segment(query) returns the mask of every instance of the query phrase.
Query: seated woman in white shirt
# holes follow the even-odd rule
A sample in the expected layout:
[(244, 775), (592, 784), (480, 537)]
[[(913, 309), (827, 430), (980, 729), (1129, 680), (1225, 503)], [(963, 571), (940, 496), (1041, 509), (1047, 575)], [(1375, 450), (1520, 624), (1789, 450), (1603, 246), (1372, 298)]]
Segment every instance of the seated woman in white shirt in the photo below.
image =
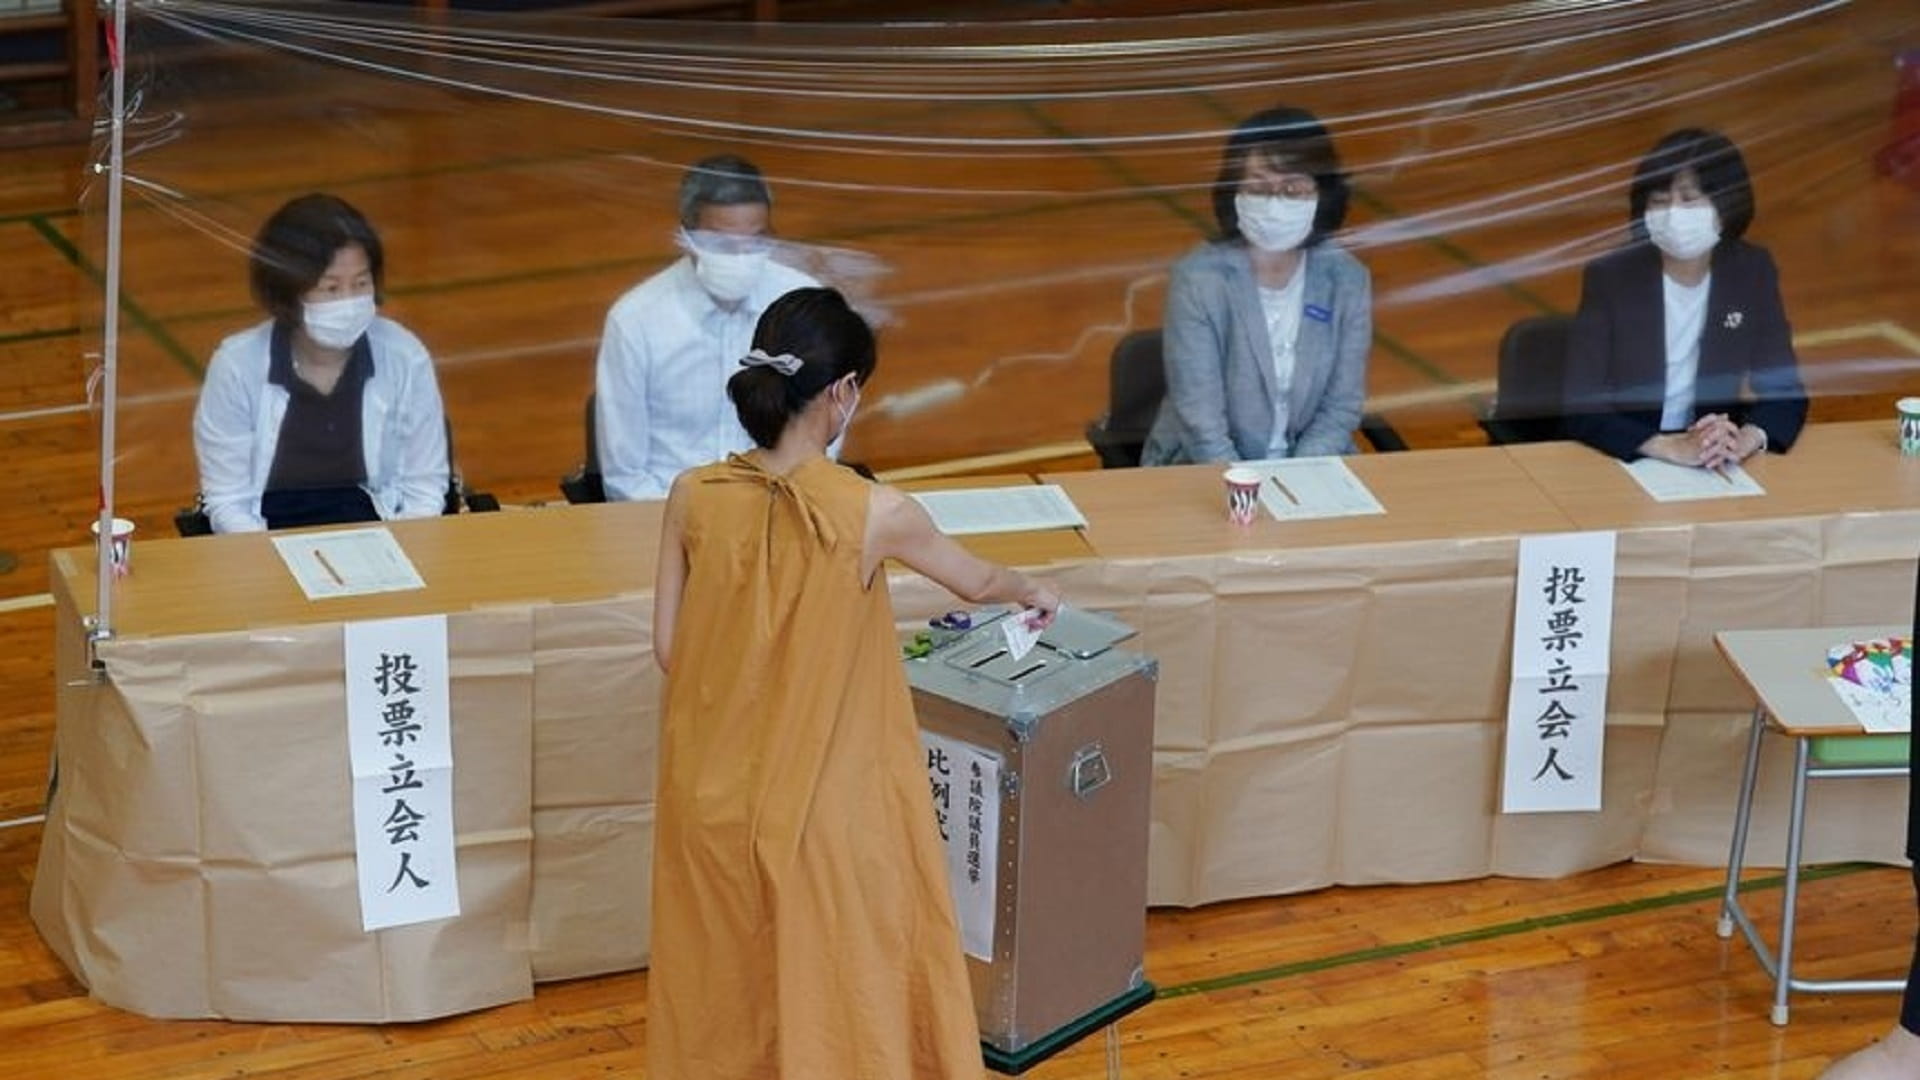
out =
[(1682, 465), (1722, 469), (1765, 449), (1784, 454), (1805, 422), (1807, 407), (1773, 259), (1765, 249), (1742, 239), (1755, 213), (1747, 165), (1735, 145), (1717, 132), (1688, 128), (1662, 138), (1640, 162), (1629, 192), (1629, 239), (1625, 246), (1588, 264), (1569, 344), (1565, 385), (1566, 428), (1573, 437), (1622, 460), (1652, 457)]
[(1372, 334), (1370, 274), (1357, 259), (1328, 238), (1344, 223), (1349, 190), (1329, 133), (1311, 112), (1283, 106), (1256, 115), (1241, 124), (1227, 140), (1211, 200), (1220, 235), (1183, 258), (1172, 268), (1165, 315), (1164, 360), (1168, 391), (1143, 450), (1142, 465), (1155, 465), (1351, 453), (1362, 412)]
[(361, 212), (332, 195), (312, 194), (292, 200), (268, 219), (254, 242), (250, 262), (251, 293), (269, 319), (224, 340), (209, 364), (193, 422), (202, 504), (216, 533), (437, 515), (442, 512), (450, 478), (443, 405), (430, 355), (414, 334), (376, 313), (383, 286), (384, 258), (380, 239)]

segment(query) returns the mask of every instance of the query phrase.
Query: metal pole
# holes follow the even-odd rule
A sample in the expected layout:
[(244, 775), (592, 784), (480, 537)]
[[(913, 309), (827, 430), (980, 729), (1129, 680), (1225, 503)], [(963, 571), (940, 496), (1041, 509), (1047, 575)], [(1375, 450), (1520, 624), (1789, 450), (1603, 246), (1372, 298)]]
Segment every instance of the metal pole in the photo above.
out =
[[(112, 0), (113, 18), (108, 50), (112, 84), (111, 98), (107, 236), (100, 448), (99, 514), (96, 564), (98, 583), (95, 620), (90, 636), (95, 641), (112, 638), (111, 604), (114, 575), (111, 554), (115, 499), (116, 417), (122, 247), (122, 205), (124, 170), (126, 20), (128, 0)], [(90, 3), (94, 0), (74, 0), (79, 3)]]

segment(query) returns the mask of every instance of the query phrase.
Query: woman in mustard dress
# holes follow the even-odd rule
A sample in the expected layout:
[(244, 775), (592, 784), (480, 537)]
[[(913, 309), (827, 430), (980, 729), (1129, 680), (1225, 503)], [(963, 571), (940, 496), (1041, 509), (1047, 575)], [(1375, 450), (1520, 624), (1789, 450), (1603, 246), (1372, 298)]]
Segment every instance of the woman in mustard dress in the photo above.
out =
[(656, 588), (655, 653), (666, 674), (653, 872), (653, 923), (647, 1035), (651, 1080), (942, 1080), (983, 1075), (975, 1015), (883, 568), (896, 558), (972, 603), (1019, 602), (1049, 620), (1059, 601), (1048, 587), (974, 556), (940, 533), (916, 501), (834, 463), (823, 452), (845, 429), (876, 363), (872, 331), (835, 290), (812, 287), (790, 292), (767, 309), (728, 392), (758, 450), (680, 475), (667, 502)]

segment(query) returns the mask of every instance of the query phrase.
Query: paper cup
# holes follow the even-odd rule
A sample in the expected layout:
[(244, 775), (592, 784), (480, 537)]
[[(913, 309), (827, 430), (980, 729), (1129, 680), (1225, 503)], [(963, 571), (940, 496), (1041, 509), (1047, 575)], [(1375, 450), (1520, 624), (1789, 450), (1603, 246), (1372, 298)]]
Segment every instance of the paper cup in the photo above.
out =
[(1251, 469), (1237, 466), (1226, 469), (1223, 474), (1227, 504), (1228, 520), (1237, 525), (1250, 525), (1255, 519), (1258, 507), (1258, 493), (1261, 474)]
[[(135, 529), (134, 523), (129, 520), (115, 517), (112, 522), (110, 559), (115, 576), (124, 576), (129, 572), (131, 536)], [(96, 519), (90, 527), (97, 544), (100, 531), (100, 523)]]
[(1896, 406), (1898, 411), (1900, 451), (1904, 457), (1920, 457), (1920, 397), (1907, 397), (1899, 400)]

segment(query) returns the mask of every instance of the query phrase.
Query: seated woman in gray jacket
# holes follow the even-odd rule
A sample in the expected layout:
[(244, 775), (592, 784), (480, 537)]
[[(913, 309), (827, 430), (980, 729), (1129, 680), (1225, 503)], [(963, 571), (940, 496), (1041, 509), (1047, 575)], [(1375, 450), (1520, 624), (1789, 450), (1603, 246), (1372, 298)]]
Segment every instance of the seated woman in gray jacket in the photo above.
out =
[(1228, 139), (1211, 199), (1220, 235), (1180, 260), (1171, 272), (1164, 331), (1164, 357), (1168, 390), (1143, 451), (1142, 465), (1154, 465), (1352, 453), (1365, 395), (1367, 362), (1372, 335), (1370, 273), (1355, 257), (1327, 239), (1344, 222), (1349, 188), (1327, 129), (1305, 109), (1280, 107), (1257, 114), (1241, 124)]

